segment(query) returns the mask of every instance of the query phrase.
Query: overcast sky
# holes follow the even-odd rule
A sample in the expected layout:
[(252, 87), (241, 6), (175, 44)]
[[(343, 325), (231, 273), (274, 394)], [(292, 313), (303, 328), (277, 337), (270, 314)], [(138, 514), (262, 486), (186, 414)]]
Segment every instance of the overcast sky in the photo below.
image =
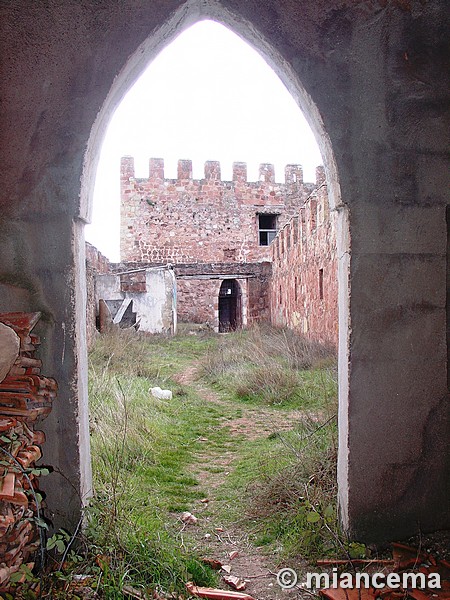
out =
[(189, 28), (159, 54), (129, 91), (112, 117), (103, 144), (95, 183), (93, 222), (86, 227), (86, 238), (111, 260), (119, 261), (119, 215), (120, 198), (119, 177), (120, 157), (126, 155), (135, 156), (136, 177), (147, 177), (149, 157), (165, 158), (165, 177), (176, 178), (177, 159), (193, 159), (193, 178), (203, 178), (203, 163), (207, 160), (221, 160), (222, 179), (230, 179), (233, 161), (248, 162), (248, 180), (258, 180), (258, 163), (265, 162), (274, 163), (276, 180), (284, 181), (284, 165), (294, 163), (303, 164), (305, 181), (314, 181), (316, 166), (323, 163), (313, 135), (301, 112), (285, 87), (259, 54), (228, 29), (213, 21), (202, 21)]

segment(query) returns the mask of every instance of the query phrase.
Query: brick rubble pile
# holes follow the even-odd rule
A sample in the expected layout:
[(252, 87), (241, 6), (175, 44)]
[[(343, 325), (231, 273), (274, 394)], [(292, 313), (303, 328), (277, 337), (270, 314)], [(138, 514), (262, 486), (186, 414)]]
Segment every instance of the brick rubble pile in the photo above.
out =
[[(8, 590), (11, 575), (19, 571), (22, 564), (27, 564), (31, 569), (34, 565), (33, 557), (39, 547), (38, 527), (35, 521), (37, 514), (37, 508), (29, 481), (38, 493), (38, 471), (35, 464), (42, 456), (41, 446), (45, 440), (45, 433), (35, 429), (37, 423), (49, 414), (57, 391), (57, 385), (54, 379), (40, 376), (41, 361), (35, 357), (36, 346), (40, 344), (39, 337), (31, 332), (40, 317), (40, 313), (0, 313), (0, 322), (14, 330), (20, 339), (20, 349), (16, 360), (6, 376), (0, 383), (0, 592)], [(24, 475), (23, 470), (27, 472), (28, 478)]]

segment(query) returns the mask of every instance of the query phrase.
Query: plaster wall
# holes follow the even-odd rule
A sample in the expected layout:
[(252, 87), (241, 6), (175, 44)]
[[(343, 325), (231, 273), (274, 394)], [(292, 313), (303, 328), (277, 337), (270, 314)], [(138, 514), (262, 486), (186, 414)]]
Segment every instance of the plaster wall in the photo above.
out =
[(1, 51), (2, 59), (0, 137), (2, 171), (0, 175), (0, 311), (41, 311), (42, 356), (48, 373), (59, 382), (59, 399), (45, 425), (48, 440), (44, 459), (57, 469), (47, 480), (49, 505), (57, 526), (75, 527), (82, 503), (90, 488), (87, 404), (83, 222), (88, 221), (98, 150), (110, 116), (148, 61), (183, 29), (200, 18), (217, 18), (255, 46), (275, 69), (309, 119), (324, 156), (332, 210), (336, 210), (337, 251), (339, 280), (340, 430), (338, 481), (342, 519), (350, 534), (364, 540), (385, 540), (450, 526), (448, 495), (449, 470), (446, 317), (446, 294), (448, 175), (449, 58), (448, 47), (449, 17), (447, 1), (408, 0), (306, 0), (300, 4), (294, 0), (155, 0), (152, 4), (131, 0), (115, 4), (105, 0), (50, 0), (44, 4), (20, 0), (0, 5)]
[(174, 333), (176, 329), (176, 314), (174, 310), (174, 305), (176, 294), (176, 282), (173, 274), (168, 268), (145, 269), (145, 284), (142, 291), (124, 291), (120, 275), (111, 273), (107, 274), (97, 274), (96, 279), (95, 293), (96, 297), (96, 306), (99, 306), (99, 300), (119, 300), (130, 299), (132, 303), (132, 309), (136, 314), (136, 320), (139, 324), (139, 331), (150, 333)]

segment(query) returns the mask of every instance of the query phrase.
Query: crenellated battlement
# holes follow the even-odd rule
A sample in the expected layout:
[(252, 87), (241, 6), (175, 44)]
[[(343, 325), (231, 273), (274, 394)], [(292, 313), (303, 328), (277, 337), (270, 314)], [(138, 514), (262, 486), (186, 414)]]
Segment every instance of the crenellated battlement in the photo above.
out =
[[(149, 158), (149, 175), (148, 180), (159, 181), (178, 181), (182, 182), (191, 181), (200, 181), (209, 180), (220, 181), (224, 183), (230, 183), (230, 180), (223, 180), (221, 176), (221, 165), (219, 161), (206, 161), (204, 165), (204, 179), (193, 179), (192, 160), (184, 159), (178, 160), (177, 167), (177, 180), (165, 178), (164, 158)], [(248, 181), (247, 170), (247, 163), (243, 162), (233, 162), (232, 169), (232, 180), (236, 185), (248, 183), (264, 183), (276, 185), (275, 178), (275, 169), (273, 164), (269, 163), (261, 163), (259, 166), (259, 178), (256, 182)], [(302, 166), (297, 164), (289, 164), (285, 166), (285, 173), (284, 184), (291, 186), (301, 185), (304, 183)], [(127, 180), (131, 178), (135, 178), (134, 158), (130, 156), (126, 156), (121, 158), (121, 174), (122, 180)], [(316, 168), (316, 185), (320, 185), (325, 178), (323, 165)]]
[(259, 175), (257, 181), (249, 181), (246, 162), (233, 162), (232, 180), (223, 180), (220, 161), (205, 161), (203, 179), (193, 179), (192, 160), (178, 160), (177, 179), (165, 178), (164, 160), (160, 158), (149, 158), (149, 178), (136, 177), (133, 157), (127, 156), (121, 160), (121, 256), (123, 260), (155, 263), (168, 262), (175, 264), (219, 261), (237, 263), (270, 261), (270, 245), (274, 230), (279, 230), (296, 214), (307, 199), (323, 180), (323, 166), (317, 169), (317, 184), (304, 182), (302, 165), (290, 164), (284, 168), (285, 182), (276, 182), (274, 164), (264, 163), (259, 166)]

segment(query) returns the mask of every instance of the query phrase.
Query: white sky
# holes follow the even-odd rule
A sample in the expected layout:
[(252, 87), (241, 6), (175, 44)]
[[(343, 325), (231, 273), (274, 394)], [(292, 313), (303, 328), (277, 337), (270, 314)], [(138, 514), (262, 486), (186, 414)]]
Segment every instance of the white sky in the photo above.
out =
[(315, 181), (315, 166), (323, 163), (320, 152), (308, 124), (291, 96), (279, 79), (259, 54), (223, 25), (210, 21), (202, 21), (189, 28), (159, 54), (125, 96), (111, 120), (103, 143), (96, 177), (92, 225), (86, 226), (86, 238), (111, 260), (119, 261), (120, 184), (120, 157), (126, 155), (135, 156), (136, 177), (148, 177), (148, 162), (150, 157), (165, 158), (165, 177), (176, 178), (177, 159), (193, 159), (193, 178), (202, 178), (204, 161), (220, 159), (222, 179), (231, 179), (232, 162), (237, 161), (248, 162), (248, 181), (257, 181), (259, 162), (274, 163), (276, 181), (284, 181), (284, 165), (294, 163), (303, 164), (305, 181)]

